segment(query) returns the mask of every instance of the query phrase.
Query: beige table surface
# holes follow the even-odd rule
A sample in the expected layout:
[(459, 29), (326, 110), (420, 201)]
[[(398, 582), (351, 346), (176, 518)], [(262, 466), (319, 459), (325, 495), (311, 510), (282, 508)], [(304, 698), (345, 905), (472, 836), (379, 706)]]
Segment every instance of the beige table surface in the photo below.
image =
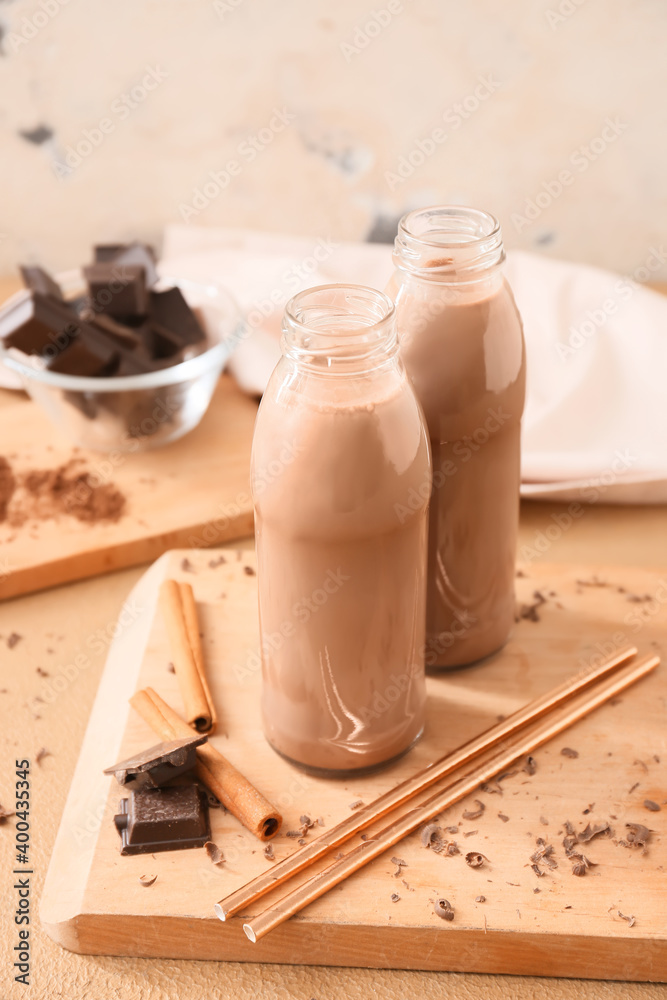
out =
[[(43, 933), (36, 918), (38, 898), (107, 651), (95, 652), (86, 640), (100, 629), (108, 636), (124, 599), (145, 569), (140, 567), (27, 596), (0, 605), (0, 692), (0, 746), (0, 804), (12, 802), (14, 757), (34, 758), (41, 746), (51, 752), (32, 773), (34, 898), (32, 983), (28, 988), (12, 983), (10, 948), (14, 940), (10, 870), (13, 827), (0, 827), (0, 901), (0, 999), (97, 1000), (200, 1000), (204, 998), (294, 998), (298, 1000), (365, 1000), (377, 996), (387, 1000), (452, 997), (462, 1000), (543, 998), (552, 1000), (624, 998), (642, 1000), (665, 997), (667, 988), (657, 985), (458, 974), (301, 967), (82, 956), (63, 951)], [(611, 564), (667, 568), (667, 507), (630, 508), (598, 505), (590, 507), (544, 554), (544, 561), (584, 563), (591, 566)], [(523, 503), (521, 517), (520, 545), (532, 545), (540, 532), (553, 523), (551, 516), (565, 508), (555, 504)], [(53, 705), (39, 700), (51, 678), (66, 671), (73, 678)], [(11, 428), (2, 425), (2, 407), (17, 396), (0, 390), (0, 454), (11, 449)], [(25, 637), (10, 651), (5, 638), (14, 631)], [(66, 669), (82, 651), (87, 665), (73, 671)], [(37, 673), (38, 666), (49, 673), (49, 678)], [(236, 544), (251, 547), (252, 538)]]

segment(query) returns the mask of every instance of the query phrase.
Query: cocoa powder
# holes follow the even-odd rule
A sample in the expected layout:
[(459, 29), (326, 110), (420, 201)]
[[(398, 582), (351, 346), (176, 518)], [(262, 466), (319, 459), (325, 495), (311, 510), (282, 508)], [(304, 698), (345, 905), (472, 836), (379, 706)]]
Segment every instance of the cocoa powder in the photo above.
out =
[(7, 459), (0, 455), (0, 522), (4, 521), (13, 527), (19, 527), (28, 521), (56, 519), (66, 514), (86, 523), (116, 522), (123, 515), (126, 505), (126, 496), (111, 482), (98, 482), (96, 477), (85, 465), (85, 460), (75, 457), (54, 469), (32, 469), (16, 474)]

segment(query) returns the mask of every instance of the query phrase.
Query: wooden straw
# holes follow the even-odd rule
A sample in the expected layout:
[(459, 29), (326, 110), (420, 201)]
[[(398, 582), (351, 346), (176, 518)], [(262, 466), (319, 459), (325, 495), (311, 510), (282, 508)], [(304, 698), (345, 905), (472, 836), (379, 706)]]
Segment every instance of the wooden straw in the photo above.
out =
[[(278, 832), (282, 822), (282, 816), (261, 794), (226, 758), (207, 743), (197, 748), (197, 776), (216, 796), (225, 807), (248, 829), (261, 840), (268, 840)], [(137, 691), (129, 702), (162, 740), (191, 736), (193, 730), (151, 687)]]
[(581, 672), (546, 694), (536, 699), (452, 753), (448, 754), (394, 787), (323, 834), (215, 904), (215, 912), (223, 920), (241, 911), (261, 897), (393, 810), (485, 751), (499, 744), (522, 727), (531, 723), (610, 672), (637, 653), (636, 647), (627, 647), (594, 669)]
[(273, 905), (243, 925), (244, 932), (253, 943), (321, 896), (423, 824), (473, 791), (483, 782), (489, 780), (512, 764), (520, 757), (531, 752), (653, 670), (660, 662), (659, 656), (651, 656), (635, 665), (630, 665), (612, 678), (601, 683), (592, 691), (582, 695), (573, 707), (565, 706), (548, 721), (530, 731), (513, 744), (483, 763), (479, 764), (464, 776), (442, 789), (390, 825), (375, 833), (374, 838), (362, 843), (320, 873), (280, 899)]
[(217, 718), (205, 671), (196, 605), (191, 584), (166, 579), (160, 587), (160, 605), (166, 624), (172, 659), (185, 709), (186, 721), (200, 733), (214, 734), (217, 724)]

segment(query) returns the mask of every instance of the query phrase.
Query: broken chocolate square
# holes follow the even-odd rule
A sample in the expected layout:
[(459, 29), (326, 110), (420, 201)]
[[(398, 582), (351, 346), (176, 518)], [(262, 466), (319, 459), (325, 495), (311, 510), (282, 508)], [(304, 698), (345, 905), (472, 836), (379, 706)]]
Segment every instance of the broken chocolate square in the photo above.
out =
[(193, 738), (177, 739), (160, 743), (132, 757), (119, 762), (104, 770), (104, 774), (113, 774), (118, 782), (124, 786), (132, 783), (132, 788), (161, 787), (195, 768), (196, 764), (196, 748), (206, 742), (207, 736), (193, 735)]
[(120, 811), (113, 819), (121, 838), (121, 856), (202, 847), (211, 837), (207, 799), (202, 790), (193, 784), (132, 791), (129, 797), (120, 800)]

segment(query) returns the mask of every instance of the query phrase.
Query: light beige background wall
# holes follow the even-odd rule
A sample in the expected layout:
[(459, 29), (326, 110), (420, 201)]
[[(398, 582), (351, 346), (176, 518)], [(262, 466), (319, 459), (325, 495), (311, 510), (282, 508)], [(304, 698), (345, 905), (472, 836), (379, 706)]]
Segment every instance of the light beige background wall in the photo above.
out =
[[(11, 271), (18, 260), (40, 261), (53, 268), (70, 267), (85, 258), (92, 240), (138, 237), (158, 241), (165, 222), (180, 221), (195, 192), (232, 159), (239, 168), (222, 192), (211, 183), (192, 221), (364, 239), (391, 231), (395, 216), (408, 208), (440, 200), (484, 205), (501, 217), (508, 244), (632, 272), (659, 246), (666, 220), (666, 79), (667, 8), (658, 0), (466, 0), (283, 0), (12, 0), (0, 2), (3, 53), (0, 57), (0, 273)], [(536, 204), (537, 217), (524, 223), (527, 199)], [(427, 141), (434, 129), (441, 129), (430, 156)], [(252, 162), (248, 137), (260, 133)], [(652, 276), (667, 280), (667, 261)], [(572, 179), (558, 190), (563, 169)]]

